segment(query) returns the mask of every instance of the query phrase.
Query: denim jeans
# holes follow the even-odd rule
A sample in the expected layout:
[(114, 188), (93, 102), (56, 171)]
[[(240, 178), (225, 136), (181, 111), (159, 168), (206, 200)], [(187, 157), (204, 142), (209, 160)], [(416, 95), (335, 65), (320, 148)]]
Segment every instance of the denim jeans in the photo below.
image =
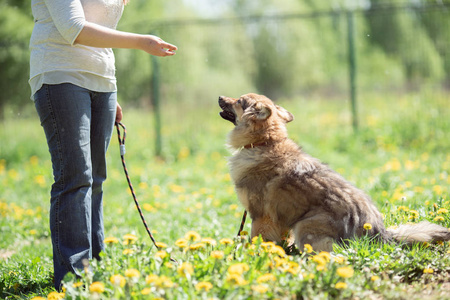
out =
[(45, 133), (52, 162), (54, 181), (51, 189), (50, 226), (53, 249), (53, 256), (55, 283), (55, 288), (59, 290), (63, 278), (69, 271), (78, 275), (82, 269), (84, 259), (99, 258), (99, 253), (103, 250), (104, 231), (103, 233), (102, 184), (106, 178), (106, 160), (105, 156), (112, 134), (115, 118), (117, 96), (115, 92), (108, 93), (94, 92), (69, 83), (52, 85), (44, 85), (34, 96), (36, 109)]

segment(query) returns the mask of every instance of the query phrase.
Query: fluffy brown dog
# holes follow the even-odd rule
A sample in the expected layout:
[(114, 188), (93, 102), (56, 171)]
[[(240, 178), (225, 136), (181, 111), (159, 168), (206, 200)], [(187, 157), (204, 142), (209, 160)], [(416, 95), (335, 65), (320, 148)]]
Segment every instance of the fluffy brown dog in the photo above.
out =
[[(289, 235), (293, 235), (298, 250), (303, 250), (305, 244), (310, 244), (315, 251), (332, 251), (332, 244), (363, 235), (367, 233), (372, 236), (376, 236), (383, 241), (395, 240), (406, 243), (442, 241), (450, 239), (450, 233), (447, 228), (427, 222), (423, 222), (413, 225), (402, 225), (395, 229), (386, 230), (381, 215), (368, 195), (351, 184), (340, 175), (318, 160), (303, 152), (301, 148), (288, 138), (286, 124), (293, 120), (293, 115), (283, 108), (275, 104), (265, 96), (254, 94), (246, 94), (237, 99), (219, 96), (220, 116), (236, 125), (229, 135), (228, 145), (235, 151), (229, 161), (230, 171), (240, 201), (249, 213), (252, 220), (251, 237), (261, 235), (264, 239), (280, 243)], [(364, 229), (365, 222), (371, 224), (371, 229)]]

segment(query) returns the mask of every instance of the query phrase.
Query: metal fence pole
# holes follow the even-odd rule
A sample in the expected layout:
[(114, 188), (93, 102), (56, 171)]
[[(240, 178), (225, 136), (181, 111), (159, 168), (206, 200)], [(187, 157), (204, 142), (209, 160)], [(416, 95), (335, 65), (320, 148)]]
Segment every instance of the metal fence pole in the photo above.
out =
[(154, 112), (154, 117), (155, 123), (154, 121), (155, 131), (155, 156), (162, 156), (162, 145), (161, 122), (160, 99), (160, 75), (159, 64), (158, 59), (154, 56), (152, 56), (152, 77), (151, 81), (152, 95), (152, 101)]
[(357, 76), (356, 70), (357, 64), (356, 60), (355, 37), (355, 30), (354, 11), (347, 11), (348, 47), (349, 72), (349, 77), (350, 95), (351, 101), (352, 123), (353, 129), (355, 133), (358, 131), (358, 121), (357, 102), (356, 79), (356, 74)]

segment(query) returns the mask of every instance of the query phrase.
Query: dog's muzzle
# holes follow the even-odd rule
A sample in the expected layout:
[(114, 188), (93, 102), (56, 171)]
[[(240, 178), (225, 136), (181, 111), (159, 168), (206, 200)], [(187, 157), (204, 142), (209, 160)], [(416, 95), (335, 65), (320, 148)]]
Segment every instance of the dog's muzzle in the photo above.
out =
[(220, 113), (219, 113), (222, 118), (231, 122), (235, 125), (236, 125), (236, 116), (234, 112), (230, 109), (229, 104), (225, 102), (224, 97), (220, 96), (218, 101), (219, 105), (222, 110)]

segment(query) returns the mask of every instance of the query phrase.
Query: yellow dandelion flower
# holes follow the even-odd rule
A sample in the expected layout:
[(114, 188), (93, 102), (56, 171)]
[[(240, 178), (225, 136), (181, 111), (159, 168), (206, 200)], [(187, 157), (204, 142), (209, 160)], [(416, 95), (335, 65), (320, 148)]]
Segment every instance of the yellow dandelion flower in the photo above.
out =
[(252, 244), (256, 244), (263, 241), (261, 236), (253, 236), (255, 237), (251, 238), (251, 242)]
[(276, 277), (272, 274), (271, 273), (267, 273), (267, 274), (262, 275), (258, 277), (256, 281), (259, 283), (262, 283), (270, 281), (276, 281)]
[(241, 276), (237, 274), (228, 274), (227, 277), (227, 282), (237, 285), (241, 286), (249, 284), (248, 283), (248, 281), (247, 281)]
[(189, 241), (197, 241), (201, 240), (201, 235), (194, 231), (190, 231), (185, 234), (185, 239)]
[(217, 245), (217, 244), (216, 240), (215, 240), (211, 238), (203, 238), (202, 241), (204, 243), (207, 245), (208, 245), (213, 247)]
[(124, 249), (122, 253), (124, 254), (122, 255), (131, 255), (135, 252), (134, 251), (133, 249)]
[(30, 299), (31, 300), (46, 300), (48, 299), (43, 297), (37, 296)]
[(194, 273), (194, 269), (192, 265), (191, 264), (187, 262), (183, 262), (181, 266), (178, 269), (178, 273), (183, 276), (192, 275)]
[(144, 189), (148, 189), (148, 184), (145, 182), (141, 182), (138, 184), (139, 188)]
[(339, 264), (343, 264), (345, 260), (344, 257), (340, 256), (335, 257), (333, 258), (334, 262), (338, 263)]
[(325, 259), (326, 262), (329, 262), (331, 260), (331, 256), (329, 252), (323, 251), (322, 251), (317, 255)]
[(254, 285), (250, 288), (255, 292), (261, 294), (267, 293), (268, 289), (269, 288), (265, 285)]
[(240, 233), (241, 236), (248, 236), (249, 235), (248, 231), (245, 231), (243, 229)]
[(200, 282), (195, 285), (196, 290), (199, 291), (203, 290), (207, 292), (208, 291), (213, 288), (213, 285), (209, 282)]
[(320, 266), (322, 266), (326, 265), (327, 261), (323, 257), (318, 255), (314, 255), (312, 258), (312, 260)]
[(113, 285), (117, 286), (124, 287), (126, 283), (126, 280), (122, 275), (118, 274), (117, 275), (113, 275), (110, 277), (110, 281)]
[(363, 226), (364, 229), (367, 230), (371, 230), (372, 229), (372, 225), (369, 223), (365, 223)]
[(431, 268), (427, 268), (423, 270), (423, 273), (426, 274), (430, 274), (434, 273), (434, 270)]
[(141, 290), (141, 294), (144, 295), (150, 295), (151, 291), (151, 289), (149, 288), (145, 288)]
[(284, 249), (280, 246), (277, 245), (273, 247), (270, 251), (270, 253), (272, 253), (277, 255), (281, 257), (287, 256), (286, 255), (286, 253)]
[(437, 214), (447, 214), (449, 212), (448, 209), (442, 208), (440, 208), (437, 212)]
[(156, 208), (152, 206), (152, 205), (148, 203), (144, 203), (143, 205), (143, 209), (150, 212), (156, 212)]
[(94, 282), (90, 285), (89, 290), (92, 293), (103, 293), (105, 290), (104, 284), (101, 282), (97, 282), (99, 281), (95, 282)]
[(158, 281), (159, 280), (159, 276), (154, 274), (150, 274), (146, 276), (145, 281), (148, 284), (154, 283)]
[(171, 280), (171, 279), (166, 276), (162, 275), (156, 283), (159, 287), (167, 288), (171, 288), (175, 285), (174, 284)]
[(125, 276), (129, 278), (139, 278), (140, 276), (140, 272), (136, 269), (127, 269), (125, 272)]
[(160, 242), (156, 242), (156, 246), (160, 249), (166, 248), (169, 246), (167, 244)]
[(269, 252), (276, 246), (275, 243), (271, 242), (263, 242), (262, 244), (261, 242), (261, 247), (267, 252)]
[(182, 160), (188, 157), (189, 157), (190, 153), (190, 149), (187, 147), (185, 146), (183, 147), (179, 150), (178, 157), (179, 160)]
[(234, 243), (235, 242), (231, 239), (227, 238), (224, 238), (219, 241), (221, 243), (219, 244), (226, 245), (233, 245)]
[(197, 250), (202, 249), (206, 247), (206, 244), (204, 243), (196, 243), (189, 246), (190, 251), (191, 250), (195, 250), (193, 251)]
[(104, 243), (109, 245), (114, 244), (116, 244), (120, 241), (117, 238), (113, 237), (108, 237), (104, 239)]
[(29, 234), (32, 235), (36, 235), (37, 234), (37, 230), (33, 229), (31, 229), (30, 231), (29, 229)]
[(419, 212), (415, 210), (411, 210), (409, 211), (411, 215), (410, 218), (415, 219), (419, 217)]
[(436, 222), (444, 221), (445, 220), (444, 217), (440, 216), (436, 216), (433, 220)]
[(304, 244), (304, 249), (306, 252), (307, 253), (312, 253), (313, 251), (313, 249), (311, 245), (309, 244)]
[(55, 291), (54, 292), (50, 292), (47, 296), (47, 299), (50, 300), (55, 300), (64, 299), (65, 295), (64, 293), (60, 293)]
[(127, 234), (123, 236), (124, 241), (123, 244), (126, 245), (132, 244), (138, 240), (138, 239), (135, 235), (131, 234)]
[(239, 263), (237, 264), (231, 265), (228, 269), (228, 273), (230, 274), (234, 274), (241, 275), (245, 272), (249, 270), (249, 266), (245, 263)]
[(168, 256), (168, 253), (166, 251), (162, 250), (161, 251), (157, 251), (155, 254), (155, 257), (162, 259), (163, 259)]
[(326, 265), (317, 265), (316, 268), (317, 271), (326, 271), (327, 270)]
[(215, 259), (222, 259), (224, 256), (224, 252), (222, 251), (211, 251), (210, 256)]
[(178, 239), (175, 243), (175, 245), (179, 247), (180, 248), (186, 248), (188, 245), (188, 241), (186, 239), (182, 238), (180, 239)]
[(338, 289), (345, 289), (347, 288), (347, 284), (344, 282), (338, 282), (337, 284), (336, 282), (335, 288)]
[(42, 175), (36, 175), (34, 178), (34, 182), (39, 185), (43, 187), (44, 185), (45, 187), (46, 182), (45, 177)]
[(72, 287), (77, 288), (83, 286), (83, 282), (77, 282), (73, 283)]
[(403, 211), (408, 212), (409, 210), (409, 208), (405, 206), (401, 206), (397, 207), (398, 212), (399, 211)]
[(349, 278), (353, 276), (354, 274), (354, 270), (350, 267), (341, 267), (336, 270), (337, 275), (343, 278)]
[(435, 194), (438, 195), (442, 195), (442, 194), (444, 190), (442, 187), (443, 186), (438, 185), (434, 185), (432, 189)]
[(376, 281), (380, 279), (380, 277), (375, 275), (371, 277), (371, 281)]
[(185, 189), (181, 186), (175, 184), (171, 184), (170, 186), (169, 184), (169, 188), (172, 192), (177, 193), (181, 193), (185, 192)]

